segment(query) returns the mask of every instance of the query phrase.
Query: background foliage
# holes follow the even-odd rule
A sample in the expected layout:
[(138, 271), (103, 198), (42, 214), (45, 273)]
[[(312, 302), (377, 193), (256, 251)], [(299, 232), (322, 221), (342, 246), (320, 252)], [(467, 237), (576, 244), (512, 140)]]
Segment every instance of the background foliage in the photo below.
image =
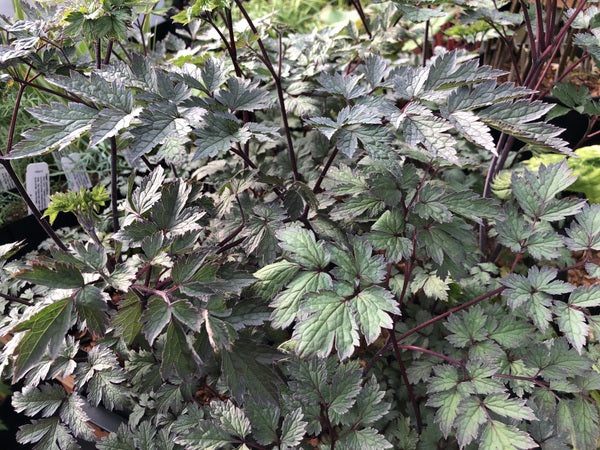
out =
[[(598, 12), (584, 1), (560, 13), (537, 2), (520, 21), (497, 5), (477, 0), (453, 6), (443, 3), (375, 2), (367, 8), (354, 0), (352, 20), (302, 33), (280, 28), (280, 17), (253, 17), (242, 2), (198, 0), (175, 15), (186, 27), (156, 43), (147, 24), (154, 2), (138, 0), (64, 1), (54, 9), (24, 7), (25, 21), (1, 21), (0, 65), (22, 92), (43, 91), (45, 101), (22, 107), (40, 124), (12, 143), (17, 113), (0, 162), (20, 185), (12, 164), (71, 147), (105, 156), (111, 171), (91, 190), (56, 194), (44, 216), (73, 212), (81, 228), (56, 232), (33, 210), (51, 238), (38, 251), (10, 260), (22, 243), (0, 245), (0, 296), (5, 305), (0, 334), (11, 338), (2, 349), (1, 373), (19, 387), (12, 399), (14, 409), (33, 418), (17, 432), (19, 441), (43, 449), (73, 449), (88, 440), (101, 449), (331, 448), (346, 449), (481, 448), (485, 449), (596, 448), (598, 436), (598, 350), (600, 289), (597, 283), (600, 243), (600, 207), (569, 191), (574, 185), (573, 150), (549, 119), (554, 106), (541, 100), (541, 81), (567, 35), (585, 52), (580, 58), (597, 60)], [(447, 49), (429, 45), (438, 18), (448, 16), (466, 27), (476, 15), (506, 40), (521, 26), (531, 32), (531, 64), (508, 71), (482, 63), (468, 48)], [(543, 154), (540, 165), (528, 158)]]

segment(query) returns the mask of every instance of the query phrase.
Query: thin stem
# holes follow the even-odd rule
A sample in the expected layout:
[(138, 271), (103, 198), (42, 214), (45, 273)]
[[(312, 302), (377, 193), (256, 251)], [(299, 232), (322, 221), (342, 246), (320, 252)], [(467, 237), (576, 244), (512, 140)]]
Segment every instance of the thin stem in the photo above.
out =
[(557, 77), (550, 87), (546, 89), (537, 95), (538, 98), (541, 98), (548, 94), (551, 88), (568, 76), (577, 66), (590, 57), (590, 53), (584, 52), (584, 54), (574, 62), (565, 69), (564, 70), (559, 77)]
[(511, 42), (510, 43), (506, 35), (491, 21), (486, 22), (497, 32), (510, 57), (514, 70), (515, 77), (518, 84), (521, 85), (522, 83), (518, 60)]
[(524, 0), (520, 0), (521, 7), (523, 12), (525, 22), (530, 42), (530, 50), (533, 61), (537, 61), (538, 57), (537, 44), (536, 46), (535, 38), (532, 27), (531, 19), (529, 15), (528, 8)]
[(320, 192), (321, 185), (325, 178), (327, 173), (329, 170), (339, 150), (337, 146), (334, 148), (320, 174), (312, 190), (314, 194)]
[(133, 64), (133, 59), (132, 55), (128, 52), (124, 45), (120, 42), (118, 44), (121, 49), (131, 64)]
[(7, 294), (0, 293), (0, 297), (10, 302), (18, 303), (24, 305), (29, 306), (33, 306), (33, 303), (19, 298), (11, 295)]
[(291, 136), (291, 131), (289, 126), (281, 82), (281, 80), (270, 61), (268, 54), (257, 29), (242, 4), (241, 0), (234, 0), (252, 31), (257, 37), (257, 43), (260, 49), (262, 55), (262, 59), (264, 63), (271, 75), (275, 84), (281, 114), (286, 138), (290, 163), (292, 169), (294, 180), (297, 181), (301, 178), (298, 171), (296, 157)]
[(428, 19), (425, 23), (425, 25), (424, 36), (422, 46), (422, 67), (426, 66), (428, 50), (428, 44), (429, 34), (430, 22)]
[(225, 36), (214, 22), (211, 16), (207, 14), (206, 20), (213, 28), (216, 31), (223, 42), (229, 55), (234, 67), (235, 72), (238, 77), (243, 77), (243, 73), (238, 63), (237, 58), (237, 52), (235, 46), (235, 39), (233, 42), (233, 46), (230, 44)]
[(398, 344), (398, 347), (402, 349), (415, 351), (430, 355), (443, 360), (452, 364), (460, 367), (465, 366), (463, 362), (457, 360), (442, 354), (428, 349), (412, 345), (408, 345)]
[(117, 199), (118, 195), (117, 180), (117, 146), (116, 137), (110, 137), (110, 158), (111, 180), (111, 200), (112, 220), (113, 232), (117, 232), (119, 230), (118, 209)]
[(371, 38), (372, 40), (372, 34), (368, 25), (368, 21), (365, 14), (361, 4), (360, 0), (351, 0), (351, 2), (356, 10), (359, 16), (367, 34), (368, 34), (370, 40)]
[(394, 350), (395, 356), (400, 368), (402, 378), (408, 393), (416, 419), (418, 433), (422, 433), (421, 432), (423, 425), (418, 402), (407, 375), (406, 370), (400, 351), (398, 342), (396, 338), (394, 330), (391, 330), (391, 338)]
[(101, 41), (102, 40), (98, 39), (95, 44), (95, 56), (96, 68), (100, 70), (102, 63), (102, 58), (101, 51), (102, 53), (101, 45)]
[(536, 29), (537, 37), (538, 53), (541, 54), (546, 43), (545, 33), (544, 28), (544, 22), (542, 5), (540, 0), (535, 0), (536, 14)]
[(111, 38), (108, 42), (105, 57), (102, 64), (107, 65), (111, 62), (110, 61), (114, 42)]

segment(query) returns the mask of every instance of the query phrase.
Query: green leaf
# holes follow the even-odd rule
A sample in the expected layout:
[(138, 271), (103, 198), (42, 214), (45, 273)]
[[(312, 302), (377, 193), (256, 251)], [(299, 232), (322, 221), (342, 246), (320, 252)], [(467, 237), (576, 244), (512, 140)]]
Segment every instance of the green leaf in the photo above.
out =
[(552, 295), (558, 295), (568, 293), (574, 290), (573, 286), (558, 280), (554, 280), (557, 274), (556, 270), (545, 267), (539, 268), (535, 266), (529, 270), (527, 278), (516, 274), (512, 274), (501, 280), (502, 284), (508, 288), (501, 295), (506, 298), (509, 306), (514, 309), (523, 305), (526, 313), (543, 332), (546, 329), (551, 318), (551, 313), (549, 308), (551, 304)]
[(221, 363), (224, 379), (232, 395), (237, 401), (250, 403), (250, 398), (253, 403), (259, 404), (266, 408), (270, 408), (277, 402), (278, 390), (281, 380), (273, 369), (272, 364), (282, 356), (268, 346), (258, 345), (253, 341), (239, 338), (229, 350), (221, 352)]
[(175, 441), (189, 450), (203, 449), (210, 450), (217, 450), (226, 446), (236, 439), (226, 431), (210, 422), (204, 421), (194, 426), (191, 433), (176, 438)]
[(73, 437), (69, 432), (66, 427), (59, 422), (58, 418), (49, 418), (34, 421), (30, 424), (22, 426), (16, 434), (17, 441), (22, 444), (28, 444), (39, 443), (33, 448), (36, 450), (77, 450), (79, 447)]
[(330, 261), (329, 255), (325, 250), (322, 243), (317, 243), (314, 235), (311, 231), (295, 226), (289, 226), (280, 230), (276, 234), (277, 238), (280, 242), (280, 247), (285, 251), (289, 252), (291, 259), (309, 270), (318, 270), (325, 269)]
[(278, 434), (277, 432), (280, 415), (280, 411), (278, 407), (266, 407), (257, 403), (251, 402), (246, 407), (246, 411), (252, 427), (252, 434), (254, 439), (261, 445), (268, 445), (273, 443), (277, 438)]
[(12, 399), (12, 405), (17, 412), (32, 416), (39, 414), (43, 417), (49, 417), (55, 414), (66, 397), (66, 392), (61, 386), (44, 384), (37, 388), (31, 385), (27, 386), (20, 392), (15, 392)]
[(143, 331), (149, 344), (152, 345), (164, 328), (171, 321), (171, 310), (165, 301), (165, 300), (157, 296), (152, 296), (148, 302), (143, 314)]
[(478, 437), (480, 425), (486, 422), (485, 408), (481, 404), (479, 399), (475, 397), (469, 397), (463, 401), (462, 401), (458, 409), (459, 413), (455, 422), (457, 439), (461, 448), (467, 445)]
[(447, 438), (458, 415), (459, 410), (458, 407), (463, 398), (463, 396), (455, 389), (443, 391), (430, 396), (427, 402), (428, 406), (436, 407), (435, 421), (439, 426), (445, 438)]
[(365, 428), (360, 430), (353, 430), (337, 442), (336, 446), (338, 445), (342, 448), (368, 450), (375, 450), (391, 448), (393, 447), (375, 428)]
[(451, 315), (444, 325), (451, 333), (446, 339), (454, 346), (458, 348), (462, 348), (470, 346), (475, 343), (486, 340), (488, 336), (488, 332), (486, 328), (487, 318), (483, 311), (480, 307), (475, 306), (466, 311)]
[(303, 419), (302, 409), (298, 408), (285, 416), (281, 429), (280, 445), (293, 448), (299, 446), (305, 435), (307, 424)]
[(117, 336), (122, 338), (126, 345), (130, 346), (142, 329), (142, 324), (141, 320), (142, 314), (141, 302), (135, 295), (131, 294), (119, 303), (119, 309), (116, 315), (112, 321), (112, 325), (115, 329)]
[(327, 272), (302, 272), (288, 284), (287, 289), (282, 292), (274, 298), (270, 305), (274, 310), (271, 316), (272, 326), (276, 328), (286, 328), (294, 321), (299, 311), (300, 304), (307, 294), (317, 292), (332, 288), (332, 278)]
[(372, 233), (367, 236), (374, 248), (380, 250), (385, 250), (385, 256), (388, 261), (396, 263), (402, 259), (410, 257), (412, 250), (412, 243), (410, 239), (402, 236), (404, 229), (404, 219), (402, 213), (396, 210), (384, 212), (371, 228)]
[(424, 87), (425, 90), (437, 90), (453, 88), (467, 83), (471, 83), (476, 81), (495, 80), (506, 72), (494, 69), (488, 66), (480, 66), (478, 60), (474, 59), (466, 62), (458, 62), (458, 51), (451, 51), (442, 54), (435, 59), (429, 68), (429, 72)]
[(31, 318), (15, 327), (14, 331), (21, 331), (28, 330), (20, 341), (15, 350), (16, 357), (13, 366), (13, 382), (17, 381), (29, 370), (36, 365), (48, 347), (51, 356), (56, 354), (71, 324), (71, 312), (73, 304), (72, 300), (68, 298), (53, 303), (45, 307), (31, 317)]
[(578, 307), (595, 307), (600, 306), (600, 284), (595, 284), (590, 286), (581, 286), (574, 290), (570, 295), (568, 303), (573, 306)]
[(93, 71), (89, 78), (72, 69), (69, 76), (54, 75), (50, 77), (46, 77), (46, 81), (69, 92), (77, 95), (88, 101), (104, 106), (121, 110), (125, 112), (131, 112), (133, 105), (133, 93), (117, 80), (109, 82)]
[(297, 341), (296, 350), (299, 356), (316, 355), (322, 357), (328, 356), (335, 344), (339, 356), (342, 361), (352, 355), (354, 348), (358, 343), (358, 329), (360, 328), (369, 344), (376, 340), (381, 332), (381, 328), (392, 328), (392, 319), (388, 313), (399, 314), (399, 310), (390, 292), (378, 286), (373, 286), (354, 294), (351, 289), (338, 283), (334, 288), (339, 292), (323, 291), (308, 297), (301, 306), (301, 314), (307, 317), (296, 325), (292, 339)]
[(268, 299), (273, 298), (277, 292), (293, 278), (300, 268), (297, 264), (285, 260), (284, 260), (265, 266), (253, 274), (260, 281), (255, 284), (256, 287), (262, 297)]
[(164, 379), (171, 379), (175, 374), (181, 379), (185, 380), (191, 377), (195, 373), (196, 367), (193, 352), (186, 340), (186, 336), (180, 325), (175, 322), (171, 321), (167, 329), (166, 337), (162, 354), (161, 374)]
[(583, 312), (577, 309), (571, 307), (563, 302), (555, 301), (555, 307), (554, 311), (557, 316), (557, 320), (561, 333), (562, 331), (569, 342), (577, 351), (580, 355), (582, 348), (586, 342), (586, 338), (589, 332), (589, 328), (585, 320), (585, 316)]
[(595, 205), (585, 206), (581, 212), (575, 218), (576, 223), (573, 223), (566, 231), (569, 238), (565, 238), (565, 242), (568, 248), (574, 251), (586, 250), (590, 249), (595, 250), (600, 250), (600, 205), (594, 204)]
[(213, 402), (211, 405), (211, 413), (222, 428), (232, 435), (242, 440), (250, 433), (251, 429), (250, 423), (243, 411), (230, 402)]
[(172, 103), (153, 103), (141, 113), (139, 117), (141, 125), (129, 130), (135, 139), (127, 150), (130, 160), (136, 160), (150, 152), (158, 145), (162, 144), (169, 138), (176, 136), (185, 137), (191, 130), (187, 120), (179, 116), (177, 109)]
[(235, 77), (232, 77), (227, 80), (227, 89), (222, 89), (215, 94), (215, 99), (223, 105), (228, 107), (230, 111), (253, 111), (267, 108), (271, 103), (270, 95), (266, 90), (258, 88), (258, 82), (254, 83), (249, 80)]
[[(576, 181), (576, 177), (571, 175), (574, 173), (567, 167), (566, 161), (556, 164), (552, 164), (548, 166), (541, 165), (537, 173), (526, 169), (522, 172), (514, 172), (511, 181), (512, 191), (524, 212), (532, 218), (536, 219), (543, 216), (547, 207), (551, 205), (551, 210), (548, 212), (549, 220), (557, 220), (552, 217), (558, 215), (559, 218), (564, 218), (558, 213), (562, 208), (558, 208), (559, 211), (552, 211), (552, 209), (556, 209), (558, 204), (552, 201), (558, 193), (563, 191)], [(579, 201), (575, 206), (570, 205), (566, 212), (575, 213), (584, 205)]]
[(53, 288), (68, 289), (78, 288), (84, 285), (84, 281), (80, 271), (73, 267), (61, 264), (56, 264), (52, 267), (39, 265), (32, 266), (24, 271), (17, 273), (17, 277), (31, 283), (46, 286)]
[(205, 118), (205, 123), (203, 127), (194, 130), (194, 134), (200, 138), (194, 143), (197, 149), (193, 159), (214, 157), (220, 153), (228, 151), (236, 142), (243, 145), (250, 139), (251, 135), (247, 127), (242, 124), (233, 116), (222, 114), (217, 114), (209, 113)]
[(480, 449), (499, 450), (530, 449), (538, 448), (538, 444), (525, 432), (520, 430), (515, 427), (505, 424), (499, 421), (490, 420), (484, 428), (481, 439)]
[(525, 400), (513, 398), (509, 398), (508, 394), (493, 394), (486, 397), (483, 402), (486, 408), (501, 416), (507, 417), (518, 420), (537, 420), (537, 419), (532, 409), (525, 405)]
[(102, 336), (105, 332), (108, 319), (106, 312), (109, 299), (109, 295), (98, 288), (94, 286), (86, 285), (79, 291), (75, 297), (75, 307), (79, 319), (90, 331), (98, 336)]
[(293, 338), (297, 340), (296, 351), (300, 357), (315, 355), (323, 358), (329, 355), (335, 344), (340, 360), (346, 359), (352, 355), (355, 346), (359, 344), (358, 326), (351, 310), (336, 292), (327, 291), (316, 294), (310, 298), (310, 311), (314, 313), (295, 326)]
[(451, 92), (448, 98), (448, 108), (450, 111), (465, 110), (472, 110), (491, 105), (496, 103), (530, 95), (535, 93), (535, 91), (509, 83), (497, 84), (497, 80), (491, 80), (472, 86), (462, 86)]
[(584, 449), (596, 447), (600, 431), (598, 425), (598, 411), (596, 403), (586, 401), (583, 397), (579, 396), (571, 400), (563, 399), (558, 403), (557, 426), (558, 430), (567, 434), (569, 441), (574, 448), (580, 448)]
[(380, 282), (384, 279), (386, 267), (382, 256), (372, 256), (372, 248), (369, 243), (358, 239), (353, 239), (351, 248), (347, 249), (334, 246), (329, 247), (328, 249), (332, 255), (332, 262), (338, 266), (334, 272), (335, 279), (344, 280), (352, 284), (374, 284)]

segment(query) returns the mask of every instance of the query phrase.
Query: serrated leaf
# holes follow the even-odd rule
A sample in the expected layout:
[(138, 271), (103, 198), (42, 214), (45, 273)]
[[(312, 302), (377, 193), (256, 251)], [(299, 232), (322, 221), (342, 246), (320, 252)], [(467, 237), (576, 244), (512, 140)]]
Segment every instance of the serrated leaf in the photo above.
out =
[[(353, 295), (351, 291), (343, 294), (330, 291), (324, 291), (308, 297), (301, 306), (301, 312), (307, 314), (307, 318), (298, 323), (294, 330), (293, 339), (297, 341), (296, 350), (299, 356), (317, 355), (323, 357), (328, 356), (335, 344), (339, 356), (342, 360), (350, 356), (358, 342), (358, 332), (359, 326), (368, 343), (372, 343), (379, 335), (382, 328), (391, 328), (392, 320), (388, 313), (398, 314), (399, 311), (391, 294), (386, 290), (377, 286), (372, 286)], [(344, 295), (351, 294), (347, 299)]]
[(385, 438), (383, 435), (379, 434), (377, 430), (373, 428), (366, 428), (359, 430), (353, 430), (337, 442), (340, 447), (346, 449), (359, 450), (375, 450), (391, 448), (394, 447)]
[(291, 226), (280, 230), (276, 234), (277, 238), (280, 242), (280, 247), (285, 251), (289, 252), (291, 259), (310, 270), (316, 270), (323, 269), (329, 264), (330, 258), (324, 249), (322, 243), (317, 243), (314, 235), (311, 231), (295, 226)]
[(23, 444), (30, 444), (37, 443), (33, 450), (77, 450), (79, 447), (73, 437), (68, 431), (66, 427), (59, 422), (58, 418), (48, 418), (34, 421), (30, 424), (22, 426), (16, 434), (17, 441)]
[(574, 251), (586, 250), (590, 249), (595, 250), (600, 250), (600, 205), (596, 204), (588, 206), (584, 206), (583, 210), (575, 217), (575, 222), (566, 230), (569, 237), (564, 239), (568, 248)]
[(142, 319), (144, 324), (143, 327), (144, 334), (150, 345), (152, 345), (158, 336), (169, 322), (171, 318), (171, 310), (166, 303), (165, 300), (157, 296), (154, 296), (150, 298), (144, 311)]
[(439, 426), (445, 438), (447, 438), (458, 415), (459, 410), (458, 407), (463, 398), (463, 396), (455, 389), (454, 389), (432, 394), (426, 404), (437, 408), (435, 416), (435, 421)]
[(384, 212), (371, 228), (372, 232), (368, 237), (375, 249), (384, 250), (386, 259), (391, 262), (397, 262), (404, 258), (410, 257), (412, 250), (412, 244), (411, 240), (400, 235), (404, 232), (404, 217), (398, 210)]
[(126, 112), (131, 112), (133, 105), (133, 96), (132, 91), (128, 89), (119, 81), (108, 82), (98, 74), (94, 72), (88, 77), (72, 70), (69, 76), (64, 76), (56, 75), (46, 78), (47, 81), (54, 85), (64, 89), (96, 104), (119, 109)]
[(335, 344), (340, 360), (350, 357), (359, 342), (358, 325), (350, 309), (336, 292), (327, 291), (316, 294), (310, 298), (310, 307), (313, 314), (295, 326), (293, 338), (297, 340), (296, 352), (301, 357), (316, 355), (323, 358), (329, 355)]
[(142, 329), (142, 324), (141, 320), (142, 314), (142, 310), (140, 301), (136, 296), (132, 295), (131, 296), (121, 301), (118, 312), (112, 321), (112, 326), (114, 326), (118, 336), (120, 336), (124, 341), (126, 345), (131, 345), (136, 337)]
[(515, 427), (505, 424), (499, 421), (490, 420), (483, 429), (481, 440), (480, 449), (493, 450), (503, 450), (526, 449), (538, 448), (538, 444), (525, 432), (520, 430)]
[(215, 99), (223, 105), (228, 107), (230, 111), (253, 111), (269, 107), (271, 100), (268, 91), (258, 88), (258, 82), (254, 83), (249, 80), (235, 77), (232, 77), (227, 80), (227, 89), (221, 89), (215, 95)]
[(285, 416), (281, 429), (280, 441), (280, 445), (287, 446), (292, 448), (298, 446), (304, 437), (306, 430), (307, 424), (303, 419), (302, 409), (298, 408)]
[(127, 150), (130, 160), (136, 160), (150, 152), (158, 145), (162, 144), (169, 138), (173, 136), (185, 137), (191, 130), (187, 120), (179, 116), (177, 109), (172, 103), (162, 102), (164, 103), (153, 103), (141, 112), (139, 118), (142, 124), (130, 130), (135, 139)]
[(53, 415), (59, 408), (66, 397), (66, 392), (61, 386), (44, 384), (37, 388), (31, 385), (27, 386), (20, 392), (15, 392), (12, 399), (12, 405), (17, 412), (32, 416), (39, 414), (43, 417), (48, 417)]
[(586, 342), (586, 338), (589, 332), (589, 328), (585, 320), (585, 316), (583, 312), (568, 305), (562, 302), (555, 301), (555, 308), (554, 310), (557, 317), (558, 326), (569, 342), (577, 351), (580, 355), (582, 348)]
[(38, 312), (26, 321), (19, 324), (14, 331), (19, 331), (28, 330), (19, 343), (15, 350), (16, 357), (13, 364), (13, 382), (17, 381), (30, 369), (36, 365), (43, 355), (47, 348), (52, 356), (57, 352), (71, 323), (71, 313), (73, 302), (68, 298), (53, 303), (45, 307)]
[(56, 264), (51, 267), (47, 266), (37, 265), (32, 266), (24, 271), (16, 273), (16, 277), (32, 283), (53, 288), (66, 289), (71, 289), (83, 286), (84, 282), (80, 271), (73, 267), (61, 264)]
[(459, 413), (455, 421), (456, 430), (456, 434), (459, 444), (462, 448), (477, 438), (479, 431), (480, 425), (486, 422), (485, 410), (478, 398), (473, 397), (469, 397), (460, 403), (459, 409)]
[(575, 448), (580, 448), (584, 449), (596, 447), (599, 434), (597, 405), (586, 400), (580, 396), (572, 400), (564, 399), (560, 401), (558, 405), (557, 424), (558, 430), (566, 433), (571, 444)]
[(103, 335), (106, 329), (108, 318), (106, 314), (107, 308), (107, 302), (110, 296), (95, 286), (86, 285), (78, 292), (74, 299), (75, 303), (75, 307), (79, 320), (93, 333), (99, 336)]
[(496, 147), (489, 128), (479, 120), (477, 116), (472, 111), (456, 111), (448, 114), (447, 119), (462, 136), (469, 141), (481, 147), (495, 155), (497, 155)]
[(270, 407), (266, 408), (258, 403), (250, 402), (246, 407), (246, 411), (252, 427), (253, 437), (260, 445), (268, 445), (274, 442), (278, 436), (277, 432), (280, 415), (280, 411), (278, 407)]
[(301, 302), (307, 294), (332, 288), (332, 278), (328, 273), (322, 272), (303, 272), (295, 278), (288, 284), (287, 288), (274, 298), (270, 305), (274, 310), (271, 316), (272, 326), (276, 328), (286, 328), (294, 321), (299, 311), (299, 307)]
[(452, 51), (438, 56), (429, 67), (429, 71), (427, 79), (424, 86), (425, 90), (436, 90), (453, 88), (467, 83), (471, 83), (476, 81), (493, 80), (506, 73), (488, 66), (480, 66), (478, 61), (474, 59), (466, 62), (458, 62), (458, 52)]
[(192, 350), (187, 343), (186, 336), (180, 325), (171, 321), (167, 329), (165, 341), (162, 355), (161, 374), (164, 379), (170, 379), (175, 374), (182, 379), (185, 380), (194, 375), (196, 368), (196, 364), (193, 357)]
[(518, 420), (537, 420), (537, 419), (532, 409), (525, 405), (526, 401), (514, 398), (509, 398), (508, 394), (493, 394), (486, 397), (483, 402), (485, 407), (497, 414)]

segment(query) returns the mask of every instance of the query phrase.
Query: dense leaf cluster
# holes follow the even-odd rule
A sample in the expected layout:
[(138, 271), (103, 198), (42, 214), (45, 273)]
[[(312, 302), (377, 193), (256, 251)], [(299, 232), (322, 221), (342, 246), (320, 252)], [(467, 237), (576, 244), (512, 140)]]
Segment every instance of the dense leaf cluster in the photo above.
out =
[[(571, 285), (566, 276), (574, 269), (599, 277), (600, 207), (567, 193), (576, 178), (565, 162), (514, 171), (503, 183), (501, 196), (493, 199), (484, 178), (500, 156), (498, 140), (514, 139), (530, 150), (573, 154), (557, 128), (546, 121), (553, 106), (530, 98), (537, 91), (503, 80), (506, 72), (483, 65), (469, 52), (438, 50), (421, 65), (395, 47), (407, 20), (432, 20), (440, 10), (390, 2), (372, 5), (369, 28), (362, 35), (355, 22), (306, 34), (268, 34), (268, 21), (252, 22), (241, 2), (199, 1), (179, 15), (190, 25), (184, 40), (173, 35), (150, 51), (140, 25), (139, 44), (120, 42), (136, 14), (153, 2), (107, 0), (83, 8), (59, 10), (60, 22), (34, 20), (43, 12), (31, 10), (29, 20), (0, 24), (9, 39), (0, 49), (0, 65), (12, 77), (47, 90), (57, 101), (27, 109), (41, 123), (2, 156), (2, 165), (82, 143), (126, 160), (132, 168), (129, 177), (112, 171), (110, 209), (100, 210), (109, 197), (102, 187), (56, 195), (45, 215), (74, 212), (82, 227), (62, 234), (62, 239), (20, 260), (8, 261), (20, 243), (0, 246), (0, 296), (8, 307), (0, 323), (0, 334), (12, 337), (2, 349), (1, 374), (25, 386), (13, 395), (13, 407), (34, 419), (19, 430), (18, 439), (39, 449), (75, 449), (83, 439), (102, 449), (334, 448), (349, 449), (480, 448), (484, 449), (595, 448), (600, 432), (596, 399), (599, 388), (600, 285)], [(99, 439), (88, 424), (99, 410), (122, 422)], [(73, 47), (96, 40), (95, 61)], [(580, 38), (592, 53), (595, 28)]]

